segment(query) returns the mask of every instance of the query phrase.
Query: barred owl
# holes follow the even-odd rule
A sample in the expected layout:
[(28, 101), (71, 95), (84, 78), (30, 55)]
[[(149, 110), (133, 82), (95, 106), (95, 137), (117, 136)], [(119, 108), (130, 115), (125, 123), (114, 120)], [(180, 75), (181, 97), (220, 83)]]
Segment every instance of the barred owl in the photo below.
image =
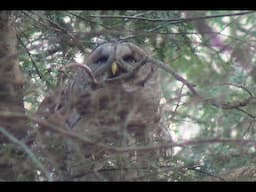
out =
[[(52, 97), (50, 99), (53, 104), (45, 108), (52, 114), (56, 113), (56, 110), (64, 116), (66, 128), (97, 143), (98, 142), (102, 144), (116, 147), (149, 143), (153, 133), (160, 128), (159, 124), (160, 120), (159, 110), (160, 92), (160, 86), (158, 80), (158, 76), (157, 67), (149, 60), (146, 52), (134, 44), (126, 42), (112, 42), (99, 45), (88, 57), (86, 63), (89, 71), (83, 68), (79, 68), (68, 81), (67, 86)], [(83, 144), (78, 147), (71, 147), (75, 150), (79, 148), (79, 154), (82, 150), (84, 157), (82, 159), (72, 153), (73, 162), (81, 162), (85, 162), (84, 158), (89, 159), (93, 155), (93, 162), (97, 160), (96, 154), (98, 154), (98, 159), (102, 159), (107, 158), (105, 151), (100, 154), (101, 149), (93, 145)], [(76, 168), (81, 172), (84, 168)], [(74, 163), (72, 163), (68, 166), (74, 167)], [(72, 167), (73, 173), (75, 172)]]
[(106, 43), (96, 48), (89, 56), (87, 60), (87, 65), (91, 70), (94, 77), (98, 84), (96, 84), (86, 71), (80, 69), (75, 76), (73, 80), (69, 83), (69, 87), (66, 89), (67, 101), (74, 101), (74, 115), (67, 119), (69, 126), (84, 133), (86, 135), (96, 139), (104, 140), (113, 139), (111, 136), (121, 139), (125, 133), (129, 133), (133, 134), (140, 139), (144, 141), (149, 137), (148, 133), (159, 127), (159, 110), (160, 90), (157, 69), (155, 65), (147, 61), (147, 53), (134, 44), (125, 42), (119, 43)]

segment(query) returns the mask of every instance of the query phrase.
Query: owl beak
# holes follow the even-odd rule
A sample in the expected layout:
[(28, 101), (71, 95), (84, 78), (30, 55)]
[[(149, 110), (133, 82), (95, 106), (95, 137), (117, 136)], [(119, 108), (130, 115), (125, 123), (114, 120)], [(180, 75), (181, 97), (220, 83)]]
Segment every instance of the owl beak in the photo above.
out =
[(112, 74), (115, 75), (117, 73), (118, 69), (118, 65), (114, 62), (111, 67)]

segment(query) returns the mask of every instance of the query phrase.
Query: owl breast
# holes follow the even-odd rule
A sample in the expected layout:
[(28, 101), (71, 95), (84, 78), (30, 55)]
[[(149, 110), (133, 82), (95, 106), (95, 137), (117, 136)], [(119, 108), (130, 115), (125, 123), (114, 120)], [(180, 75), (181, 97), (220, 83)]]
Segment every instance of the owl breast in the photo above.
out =
[(102, 87), (95, 90), (91, 90), (80, 97), (77, 101), (76, 110), (82, 118), (74, 128), (80, 132), (84, 132), (88, 137), (88, 133), (92, 137), (98, 138), (105, 137), (106, 135), (111, 135), (122, 136), (121, 130), (125, 129), (130, 133), (144, 134), (145, 128), (149, 131), (157, 128), (159, 120), (159, 107), (160, 91), (155, 80), (156, 76), (155, 75), (143, 85), (131, 86), (134, 85), (127, 82), (114, 82), (110, 84), (107, 84)]
[(134, 135), (145, 135), (145, 132), (149, 132), (158, 128), (160, 119), (159, 114), (160, 88), (159, 86), (157, 69), (155, 65), (145, 61), (146, 53), (136, 46), (129, 43), (121, 43), (116, 45), (110, 44), (104, 45), (93, 51), (88, 60), (88, 65), (92, 70), (99, 84), (95, 87), (87, 73), (82, 70), (79, 71), (72, 82), (72, 86), (67, 90), (68, 100), (75, 101), (73, 107), (73, 113), (67, 121), (72, 123), (74, 116), (79, 116), (78, 121), (72, 124), (72, 129), (77, 131), (91, 138), (103, 140), (120, 140), (112, 138), (122, 138), (124, 133)]

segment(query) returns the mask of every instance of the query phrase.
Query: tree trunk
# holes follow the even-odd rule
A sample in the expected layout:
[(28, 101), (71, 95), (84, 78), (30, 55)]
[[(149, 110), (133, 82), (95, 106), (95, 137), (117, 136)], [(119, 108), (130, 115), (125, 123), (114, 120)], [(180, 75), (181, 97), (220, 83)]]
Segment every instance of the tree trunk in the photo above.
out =
[[(14, 12), (6, 11), (0, 11), (0, 127), (4, 129), (15, 137), (20, 140), (26, 135), (26, 121), (22, 118), (18, 118), (11, 114), (24, 114), (25, 112), (23, 102), (23, 75), (19, 67), (18, 63), (17, 44), (17, 40), (14, 25), (14, 19), (12, 15), (10, 15)], [(16, 180), (20, 175), (20, 168), (18, 168), (22, 163), (22, 159), (24, 159), (24, 154), (18, 146), (10, 141), (8, 138), (1, 134), (0, 135), (0, 180)]]

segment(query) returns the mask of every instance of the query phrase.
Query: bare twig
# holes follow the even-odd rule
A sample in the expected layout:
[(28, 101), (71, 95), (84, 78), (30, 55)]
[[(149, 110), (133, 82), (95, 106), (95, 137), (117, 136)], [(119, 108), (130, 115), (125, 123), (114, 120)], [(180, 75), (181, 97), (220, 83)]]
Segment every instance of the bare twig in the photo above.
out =
[(243, 15), (255, 13), (255, 11), (244, 11), (242, 12), (235, 13), (229, 14), (222, 14), (209, 16), (197, 17), (185, 18), (179, 19), (181, 18), (175, 19), (158, 19), (142, 17), (135, 16), (131, 16), (115, 15), (90, 15), (84, 17), (91, 17), (107, 19), (123, 19), (138, 20), (152, 22), (172, 22), (179, 23), (191, 21), (205, 19), (217, 18), (219, 17), (232, 16)]
[(134, 73), (135, 70), (137, 70), (147, 62), (147, 56), (145, 56), (142, 60), (135, 64), (135, 67), (132, 69), (133, 70), (126, 73), (120, 75), (116, 77), (110, 78), (109, 78), (103, 81), (110, 82), (118, 80), (125, 79), (131, 77)]
[(117, 148), (117, 152), (121, 152), (138, 151), (144, 151), (160, 149), (166, 149), (174, 147), (183, 147), (196, 145), (209, 144), (250, 144), (256, 145), (256, 140), (254, 139), (225, 139), (217, 138), (213, 138), (211, 139), (193, 140), (186, 141), (182, 142), (177, 142), (162, 144), (153, 145), (143, 146), (133, 146), (129, 147)]
[(28, 146), (21, 141), (19, 140), (5, 129), (2, 127), (0, 127), (0, 132), (10, 140), (15, 143), (19, 145), (28, 155), (34, 163), (45, 175), (49, 181), (51, 181), (53, 180), (51, 174), (49, 172), (40, 161), (29, 148)]
[(256, 118), (256, 116), (251, 114), (244, 110), (239, 107), (236, 107), (235, 109), (243, 113), (244, 113), (250, 117), (254, 119)]
[(31, 116), (18, 113), (11, 113), (7, 112), (3, 113), (3, 111), (0, 115), (2, 117), (10, 117), (23, 118), (28, 119), (43, 126), (43, 128), (47, 128), (53, 131), (63, 134), (63, 136), (72, 137), (70, 138), (76, 139), (82, 142), (92, 144), (99, 147), (103, 148), (105, 150), (118, 153), (130, 152), (131, 151), (143, 151), (161, 149), (165, 149), (175, 147), (183, 147), (191, 145), (213, 144), (219, 143), (236, 144), (255, 144), (256, 140), (252, 139), (233, 139), (217, 138), (198, 140), (192, 140), (181, 142), (176, 142), (160, 144), (143, 146), (118, 147), (111, 146), (107, 146), (106, 144), (98, 142), (92, 141), (91, 139), (87, 138), (86, 137), (75, 133), (75, 132), (67, 130), (63, 128), (59, 128), (59, 127), (48, 122), (47, 121), (34, 116)]
[(205, 98), (195, 89), (195, 85), (191, 83), (181, 76), (176, 72), (169, 66), (158, 60), (151, 58), (149, 58), (148, 61), (153, 63), (157, 65), (157, 66), (161, 68), (165, 71), (169, 73), (177, 80), (181, 82), (185, 85), (186, 85), (188, 89), (192, 92), (193, 96), (199, 97), (204, 103), (212, 105), (218, 108), (225, 109), (235, 109), (240, 111), (253, 118), (255, 118), (256, 117), (252, 115), (245, 111), (239, 108), (242, 107), (246, 106), (255, 98), (253, 95), (248, 89), (243, 86), (232, 83), (227, 83), (225, 84), (230, 85), (238, 87), (246, 91), (250, 96), (247, 98), (241, 101), (231, 103), (229, 102), (221, 102), (217, 99), (213, 98), (214, 99)]
[(177, 111), (177, 110), (180, 105), (182, 94), (183, 89), (184, 85), (183, 83), (180, 89), (178, 94), (177, 101), (175, 108), (172, 113), (172, 115), (169, 121), (172, 123), (176, 115)]
[(92, 80), (93, 80), (93, 84), (94, 82), (96, 85), (97, 81), (91, 69), (85, 64), (75, 63), (70, 63), (72, 64), (68, 64), (68, 65), (64, 67), (67, 68), (80, 67), (84, 69)]
[(216, 178), (220, 180), (220, 181), (224, 181), (226, 180), (221, 177), (208, 172), (200, 169), (197, 169), (198, 166), (194, 166), (192, 167), (186, 167), (186, 169), (195, 171), (196, 172), (200, 172), (198, 173), (204, 174), (208, 176)]
[(35, 69), (37, 74), (38, 74), (39, 78), (45, 81), (48, 86), (51, 86), (51, 83), (45, 78), (44, 77), (41, 73), (31, 54), (29, 50), (28, 50), (26, 46), (17, 34), (17, 38), (20, 43), (26, 52), (30, 59), (32, 64), (33, 65)]
[(234, 83), (227, 82), (225, 83), (221, 83), (218, 85), (228, 85), (243, 89), (245, 91), (252, 97), (253, 97), (253, 94), (244, 86)]
[(242, 101), (235, 102), (231, 103), (227, 102), (226, 103), (218, 101), (218, 99), (204, 99), (204, 101), (206, 104), (210, 104), (218, 108), (225, 109), (235, 109), (239, 107), (243, 107), (249, 104), (250, 102), (253, 98), (254, 97), (251, 97), (247, 98)]
[(161, 68), (172, 75), (173, 75), (176, 80), (180, 81), (187, 86), (190, 91), (191, 91), (194, 96), (199, 96), (199, 95), (195, 88), (194, 89), (195, 85), (192, 84), (185, 79), (173, 70), (172, 68), (160, 61), (152, 58), (149, 58), (148, 61), (153, 63), (157, 65), (157, 66)]

